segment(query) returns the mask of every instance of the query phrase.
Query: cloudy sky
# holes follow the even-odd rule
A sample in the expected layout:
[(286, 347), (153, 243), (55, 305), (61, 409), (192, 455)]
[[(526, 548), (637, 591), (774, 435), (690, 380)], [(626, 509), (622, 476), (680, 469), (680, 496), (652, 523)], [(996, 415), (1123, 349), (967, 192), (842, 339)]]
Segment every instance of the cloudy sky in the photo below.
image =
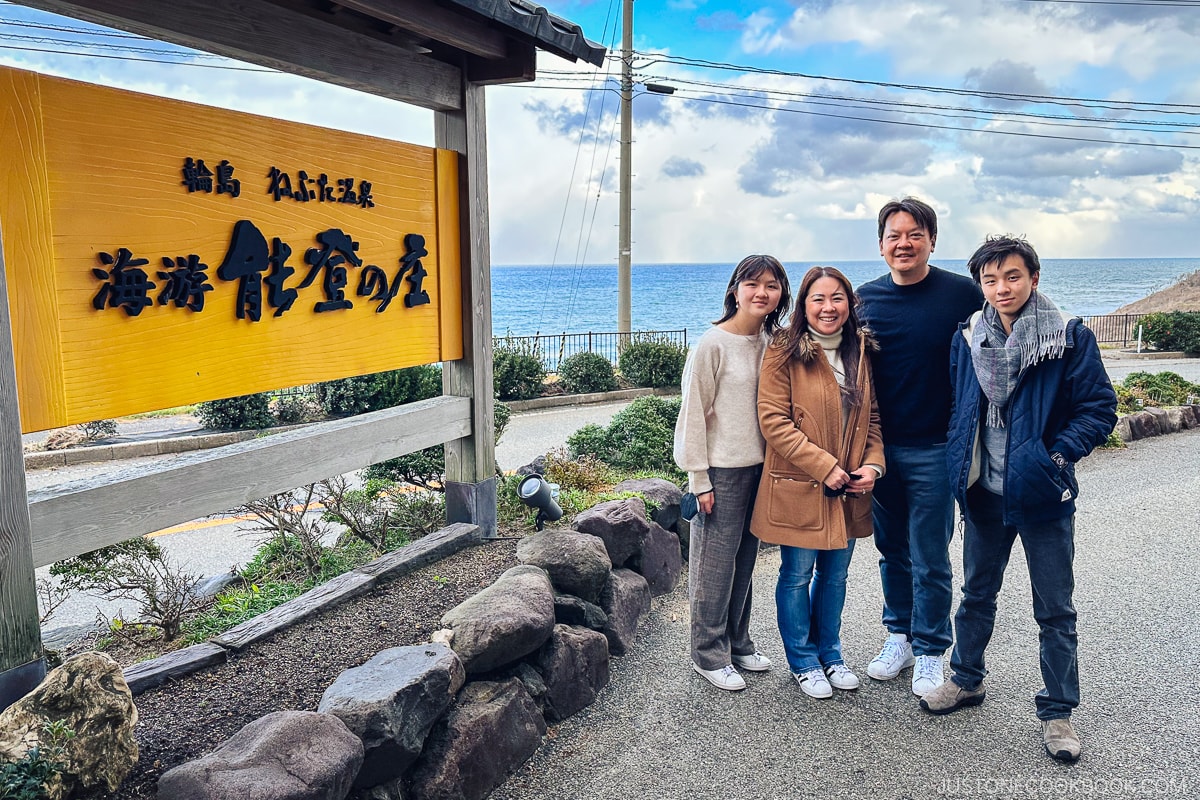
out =
[[(771, 252), (788, 261), (876, 258), (875, 212), (889, 198), (914, 193), (935, 205), (942, 221), (936, 256), (965, 259), (986, 233), (1025, 233), (1045, 257), (1199, 257), (1195, 233), (1200, 205), (1200, 3), (1187, 0), (794, 0), (785, 3), (726, 0), (639, 0), (635, 10), (634, 263), (731, 261), (751, 252)], [(610, 263), (616, 258), (618, 61), (599, 71), (543, 55), (537, 83), (487, 89), (494, 263)], [(433, 141), (429, 113), (281, 74), (130, 61), (155, 56), (115, 46), (147, 47), (148, 42), (101, 39), (107, 58), (62, 55), (77, 33), (30, 26), (85, 28), (84, 23), (0, 3), (0, 29), (0, 63), (423, 144)], [(589, 38), (620, 52), (619, 2), (552, 0), (547, 9), (581, 25)], [(670, 84), (677, 92), (668, 97), (645, 92), (644, 83)], [(196, 58), (192, 64), (232, 65), (231, 61)]]

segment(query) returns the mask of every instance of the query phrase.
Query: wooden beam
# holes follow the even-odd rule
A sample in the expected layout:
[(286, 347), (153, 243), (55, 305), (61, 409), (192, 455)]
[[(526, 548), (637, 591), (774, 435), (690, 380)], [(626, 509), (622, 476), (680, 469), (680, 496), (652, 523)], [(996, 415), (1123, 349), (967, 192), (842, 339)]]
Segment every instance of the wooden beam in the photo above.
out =
[[(29, 514), (32, 524), (32, 562), (39, 566), (235, 507), (253, 500), (469, 435), (471, 404), (465, 397), (442, 397), (315, 425), (206, 452), (185, 454), (171, 463), (128, 468), (97, 481), (83, 481), (30, 495)], [(27, 595), (34, 597), (32, 582)]]
[(501, 59), (507, 57), (506, 37), (497, 30), (439, 5), (421, 0), (337, 0), (338, 5), (357, 11), (372, 18), (384, 21), (427, 38), (446, 44), (470, 54), (490, 59)]
[(480, 58), (472, 58), (467, 61), (466, 78), (469, 83), (480, 85), (492, 85), (534, 81), (536, 77), (536, 47), (532, 44), (510, 41), (509, 55), (500, 60), (484, 60)]
[(230, 0), (172, 0), (168, 2), (147, 2), (143, 0), (22, 0), (22, 4), (142, 35), (335, 84), (435, 110), (459, 110), (461, 77), (458, 68), (428, 57), (416, 55), (382, 41), (271, 3)]
[(31, 544), (32, 539), (30, 517), (26, 504), (26, 488), (12, 338), (12, 320), (9, 310), (2, 243), (0, 245), (0, 710), (31, 690), (41, 681), (45, 675)]
[(447, 444), (446, 475), (448, 480), (474, 484), (495, 476), (494, 427), (489, 221), (484, 87), (468, 83), (464, 90), (464, 111), (435, 113), (435, 143), (437, 147), (457, 151), (460, 155), (460, 215), (464, 358), (445, 363), (443, 373), (443, 393), (473, 398), (472, 423), (473, 437)]

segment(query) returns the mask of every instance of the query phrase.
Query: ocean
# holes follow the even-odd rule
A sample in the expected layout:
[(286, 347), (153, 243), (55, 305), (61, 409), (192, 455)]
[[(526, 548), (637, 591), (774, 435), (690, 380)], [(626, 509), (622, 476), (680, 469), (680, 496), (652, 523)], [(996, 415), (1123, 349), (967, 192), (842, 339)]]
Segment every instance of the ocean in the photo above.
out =
[[(617, 267), (612, 264), (575, 266), (495, 265), (492, 271), (493, 329), (496, 336), (616, 331)], [(1064, 310), (1079, 316), (1103, 315), (1168, 286), (1185, 275), (1200, 269), (1200, 259), (1047, 259), (1043, 260), (1040, 288)], [(688, 341), (702, 334), (721, 313), (723, 292), (734, 264), (633, 265), (631, 298), (632, 330), (688, 330)], [(785, 265), (794, 288), (808, 269), (817, 263), (837, 267), (857, 286), (886, 272), (882, 259), (863, 261), (821, 262), (792, 262)], [(966, 260), (933, 260), (935, 266), (966, 275)]]

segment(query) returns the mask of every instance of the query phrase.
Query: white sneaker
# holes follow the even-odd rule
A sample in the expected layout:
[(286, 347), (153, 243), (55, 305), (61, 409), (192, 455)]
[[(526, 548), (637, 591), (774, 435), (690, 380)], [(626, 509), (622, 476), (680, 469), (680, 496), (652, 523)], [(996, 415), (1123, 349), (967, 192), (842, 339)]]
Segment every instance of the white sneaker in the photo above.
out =
[(694, 670), (716, 687), (728, 691), (738, 691), (746, 688), (746, 684), (743, 678), (731, 664), (716, 670), (705, 670), (693, 661)]
[(869, 676), (877, 680), (889, 680), (894, 678), (904, 669), (913, 665), (915, 660), (912, 652), (911, 645), (904, 634), (892, 633), (885, 642), (880, 653), (868, 666), (867, 671)]
[(916, 657), (912, 680), (912, 692), (919, 697), (923, 697), (944, 683), (944, 674), (943, 657), (939, 655), (923, 655)]
[(757, 651), (747, 655), (732, 654), (732, 658), (733, 664), (743, 669), (754, 672), (763, 672), (769, 670), (772, 665), (771, 660), (761, 653)]
[(830, 698), (833, 693), (830, 682), (820, 668), (815, 668), (794, 676), (803, 692), (808, 696), (818, 699)]
[(860, 681), (857, 675), (843, 663), (835, 663), (825, 667), (824, 671), (832, 687), (842, 690), (857, 690), (860, 686)]

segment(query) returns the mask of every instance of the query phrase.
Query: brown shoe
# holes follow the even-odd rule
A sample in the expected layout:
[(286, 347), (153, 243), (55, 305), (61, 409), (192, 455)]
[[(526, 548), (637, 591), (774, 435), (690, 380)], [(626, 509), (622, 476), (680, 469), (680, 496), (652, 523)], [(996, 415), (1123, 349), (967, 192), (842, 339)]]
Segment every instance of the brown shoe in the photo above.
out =
[(919, 702), (921, 708), (933, 714), (942, 715), (950, 713), (961, 708), (979, 705), (985, 700), (985, 692), (982, 685), (973, 690), (964, 689), (951, 680), (946, 680), (941, 685), (924, 695)]
[(1042, 722), (1044, 745), (1047, 753), (1053, 758), (1064, 761), (1073, 762), (1080, 758), (1081, 746), (1080, 740), (1069, 718), (1061, 718)]

